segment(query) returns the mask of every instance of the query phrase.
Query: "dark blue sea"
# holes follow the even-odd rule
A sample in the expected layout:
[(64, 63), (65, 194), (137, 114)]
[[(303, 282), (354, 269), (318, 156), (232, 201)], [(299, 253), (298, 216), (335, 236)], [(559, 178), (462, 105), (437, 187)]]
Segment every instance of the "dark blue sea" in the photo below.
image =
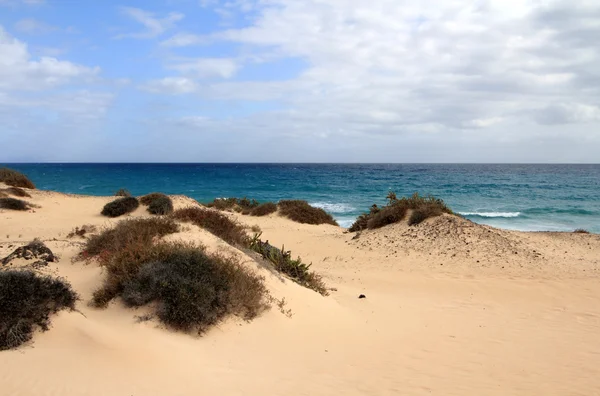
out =
[(91, 195), (112, 195), (120, 188), (126, 188), (136, 195), (157, 191), (172, 194), (184, 194), (206, 203), (218, 197), (248, 197), (263, 201), (277, 201), (281, 199), (303, 199), (331, 213), (342, 226), (349, 226), (358, 215), (367, 210), (373, 203), (384, 204), (388, 191), (394, 191), (398, 196), (409, 195), (416, 191), (441, 197), (455, 211), (474, 221), (507, 229), (538, 231), (571, 231), (577, 228), (583, 228), (593, 232), (600, 232), (600, 165), (430, 164), (58, 164), (4, 164), (27, 174), (40, 189)]

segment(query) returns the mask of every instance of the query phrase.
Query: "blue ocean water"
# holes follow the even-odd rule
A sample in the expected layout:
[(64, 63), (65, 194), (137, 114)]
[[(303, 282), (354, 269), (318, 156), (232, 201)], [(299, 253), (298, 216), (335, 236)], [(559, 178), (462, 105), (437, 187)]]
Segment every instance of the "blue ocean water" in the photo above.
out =
[(432, 194), (445, 200), (453, 210), (474, 221), (507, 229), (550, 231), (571, 231), (577, 227), (600, 233), (600, 165), (430, 164), (5, 164), (10, 167), (26, 173), (40, 189), (91, 195), (111, 195), (120, 188), (126, 188), (136, 195), (157, 191), (173, 194), (184, 194), (206, 203), (217, 197), (248, 197), (263, 201), (277, 201), (281, 199), (303, 199), (330, 212), (344, 226), (349, 226), (359, 214), (366, 211), (373, 203), (384, 204), (388, 190), (395, 191), (398, 196), (409, 195), (416, 191), (425, 194)]

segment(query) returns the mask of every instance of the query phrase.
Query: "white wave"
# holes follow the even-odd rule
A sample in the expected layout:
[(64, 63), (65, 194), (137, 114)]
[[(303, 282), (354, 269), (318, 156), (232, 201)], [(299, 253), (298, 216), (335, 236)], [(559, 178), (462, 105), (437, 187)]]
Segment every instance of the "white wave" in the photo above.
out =
[(79, 187), (79, 190), (83, 190), (93, 187), (95, 187), (95, 185), (83, 185)]
[(353, 218), (351, 219), (336, 219), (340, 227), (345, 228), (350, 228), (355, 221), (355, 219)]
[(323, 209), (328, 212), (333, 213), (347, 213), (351, 212), (355, 210), (355, 208), (348, 204), (342, 203), (317, 202), (309, 204), (314, 207)]
[(520, 216), (521, 212), (459, 212), (460, 215), (467, 216), (477, 216), (481, 217), (498, 218), (514, 218)]

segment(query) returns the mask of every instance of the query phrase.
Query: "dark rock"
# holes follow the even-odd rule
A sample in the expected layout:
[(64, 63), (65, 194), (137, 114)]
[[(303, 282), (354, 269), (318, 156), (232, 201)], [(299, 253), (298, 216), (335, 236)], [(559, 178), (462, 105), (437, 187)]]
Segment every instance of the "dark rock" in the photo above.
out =
[(42, 268), (48, 266), (48, 262), (43, 260), (39, 260), (30, 265), (32, 268), (37, 269)]
[(3, 265), (6, 265), (12, 261), (16, 259), (21, 258), (28, 260), (36, 259), (39, 261), (49, 262), (53, 262), (57, 261), (57, 257), (53, 253), (42, 241), (36, 239), (27, 245), (18, 248), (12, 253), (6, 257), (1, 261)]
[(367, 297), (363, 294), (362, 294), (357, 298), (361, 299), (365, 299)]

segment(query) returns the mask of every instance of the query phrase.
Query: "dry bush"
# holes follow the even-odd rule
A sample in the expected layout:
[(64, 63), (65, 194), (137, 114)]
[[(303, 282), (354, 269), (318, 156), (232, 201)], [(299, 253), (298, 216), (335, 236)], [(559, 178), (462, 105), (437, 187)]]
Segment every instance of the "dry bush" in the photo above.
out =
[(21, 211), (25, 211), (30, 209), (31, 208), (31, 204), (25, 201), (19, 199), (11, 198), (0, 198), (0, 209), (5, 209)]
[(168, 196), (162, 193), (160, 193), (155, 192), (143, 196), (139, 198), (139, 202), (143, 205), (147, 206), (151, 204), (154, 200), (161, 198), (168, 198)]
[(17, 187), (10, 187), (0, 190), (0, 192), (1, 192), (5, 194), (11, 195), (23, 198), (31, 198), (31, 195), (27, 192), (21, 188)]
[(430, 196), (421, 196), (416, 192), (410, 197), (404, 197), (397, 199), (394, 193), (390, 192), (387, 198), (390, 202), (385, 206), (379, 209), (375, 204), (371, 209), (370, 213), (366, 213), (360, 216), (350, 228), (350, 231), (360, 231), (366, 229), (374, 229), (398, 222), (404, 219), (408, 211), (412, 209), (412, 213), (408, 221), (409, 225), (416, 225), (428, 218), (438, 216), (444, 213), (453, 214), (452, 210), (440, 199)]
[(236, 198), (217, 198), (210, 203), (205, 206), (223, 211), (232, 211), (239, 212), (243, 214), (250, 214), (251, 211), (259, 206), (259, 202), (254, 199), (249, 199), (246, 197), (240, 199)]
[(140, 260), (137, 272), (133, 277), (128, 277), (123, 282), (124, 287), (121, 295), (126, 305), (137, 307), (153, 302), (157, 303), (157, 317), (166, 325), (177, 330), (189, 331), (194, 330), (201, 332), (222, 320), (225, 316), (233, 314), (248, 320), (254, 318), (267, 307), (266, 300), (268, 293), (262, 278), (247, 270), (234, 258), (209, 254), (201, 247), (180, 243), (168, 243), (152, 247), (156, 252), (149, 253), (147, 258)]
[(37, 274), (31, 271), (8, 270), (0, 272), (0, 350), (5, 350), (15, 348), (30, 340), (36, 327), (38, 327), (43, 331), (48, 331), (50, 324), (50, 315), (67, 308), (74, 309), (78, 298), (69, 283), (63, 280)]
[(572, 232), (576, 233), (585, 234), (589, 234), (591, 233), (587, 230), (583, 229), (579, 228), (581, 229), (577, 229)]
[(289, 276), (292, 280), (301, 285), (317, 292), (325, 296), (328, 295), (327, 289), (320, 275), (316, 274), (315, 272), (309, 271), (311, 264), (307, 264), (303, 263), (300, 257), (294, 260), (291, 255), (291, 251), (286, 251), (285, 248), (279, 249), (269, 244), (268, 241), (264, 242), (260, 239), (261, 234), (256, 234), (251, 241), (249, 245), (250, 249), (262, 255), (262, 257), (271, 262), (276, 270)]
[(101, 213), (103, 215), (109, 217), (118, 217), (125, 214), (130, 213), (134, 211), (139, 207), (139, 203), (137, 199), (133, 197), (123, 197), (115, 200), (105, 205)]
[(96, 226), (92, 225), (84, 225), (80, 227), (75, 227), (68, 235), (67, 233), (67, 238), (72, 238), (77, 236), (80, 237), (84, 238), (86, 234), (92, 233), (96, 231), (97, 230)]
[(326, 224), (338, 225), (331, 215), (324, 211), (323, 209), (310, 206), (306, 201), (298, 200), (281, 200), (278, 205), (281, 215), (282, 215), (296, 222), (315, 225)]
[(29, 180), (27, 176), (17, 171), (7, 168), (0, 168), (0, 181), (10, 186), (17, 187), (32, 189), (36, 189), (34, 183)]
[(249, 240), (248, 236), (243, 226), (225, 215), (215, 211), (194, 207), (188, 207), (176, 211), (171, 215), (174, 219), (185, 222), (189, 222), (203, 228), (232, 245), (242, 246), (246, 246)]
[(260, 204), (260, 205), (251, 210), (249, 214), (252, 216), (265, 216), (276, 212), (277, 210), (277, 206), (276, 204), (271, 202), (267, 202), (267, 203)]
[(126, 189), (122, 189), (124, 188), (120, 189), (115, 193), (115, 196), (124, 197), (130, 197), (133, 195)]
[(153, 200), (148, 206), (148, 212), (154, 215), (167, 215), (173, 213), (173, 202), (169, 197), (165, 196), (163, 197), (159, 197)]

